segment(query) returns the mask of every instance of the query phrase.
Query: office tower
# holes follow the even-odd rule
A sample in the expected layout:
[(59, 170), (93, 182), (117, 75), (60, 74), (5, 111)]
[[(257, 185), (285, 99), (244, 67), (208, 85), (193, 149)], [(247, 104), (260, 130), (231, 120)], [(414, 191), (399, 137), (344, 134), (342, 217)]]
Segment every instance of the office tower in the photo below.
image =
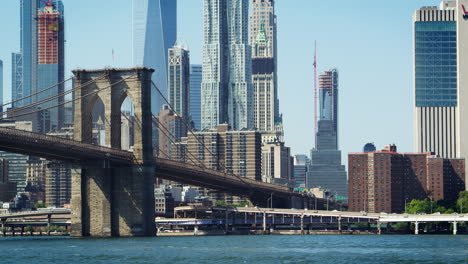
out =
[(465, 47), (468, 42), (468, 16), (466, 12), (468, 5), (468, 0), (458, 0), (456, 1), (442, 1), (439, 7), (423, 7), (415, 12), (413, 17), (414, 27), (414, 90), (415, 94), (414, 115), (414, 148), (416, 152), (430, 152), (445, 158), (466, 158), (468, 154), (468, 140), (465, 136), (468, 132), (468, 110), (464, 106), (468, 104), (468, 64), (466, 60), (468, 55)]
[[(20, 36), (21, 53), (22, 83), (21, 87), (22, 89), (22, 96), (17, 98), (19, 98), (31, 95), (33, 91), (37, 91), (37, 41), (38, 37), (37, 22), (37, 10), (41, 7), (45, 6), (38, 0), (21, 0), (20, 5)], [(26, 105), (31, 103), (32, 98), (28, 98), (15, 104), (14, 107)], [(13, 89), (12, 94), (13, 99), (15, 99), (16, 91)], [(11, 87), (14, 89), (20, 87)]]
[(279, 112), (278, 87), (277, 76), (277, 26), (273, 0), (253, 0), (253, 5), (250, 28), (250, 44), (252, 48), (252, 77), (254, 93), (254, 124), (257, 129), (261, 131), (274, 131), (276, 126), (282, 126), (282, 121)]
[[(3, 103), (3, 85), (4, 81), (3, 76), (3, 62), (4, 61), (0, 60), (0, 105), (2, 105)], [(0, 106), (0, 112), (4, 111), (1, 109), (4, 109)]]
[(357, 153), (349, 154), (349, 191), (348, 202), (350, 211), (356, 211), (396, 213), (404, 212), (406, 204), (413, 199), (421, 200), (427, 198), (434, 200), (445, 200), (451, 202), (456, 200), (460, 191), (465, 189), (465, 159), (447, 159), (434, 156), (429, 153), (398, 153), (395, 145), (391, 145), (380, 151)]
[(294, 155), (293, 159), (294, 169), (294, 175), (295, 187), (304, 188), (307, 186), (307, 173), (308, 167), (310, 164), (310, 159), (306, 156), (308, 155)]
[[(42, 91), (56, 84), (64, 81), (64, 45), (65, 41), (64, 36), (64, 16), (63, 5), (60, 0), (56, 5), (49, 5), (38, 10), (37, 21), (38, 25), (37, 66), (37, 91)], [(64, 118), (64, 97), (61, 96), (56, 99), (40, 105), (43, 109), (43, 114), (44, 132), (57, 131), (63, 126)], [(64, 85), (59, 85), (34, 97), (33, 101), (39, 101), (64, 92)]]
[(291, 159), (290, 148), (285, 146), (284, 142), (272, 142), (263, 144), (262, 149), (262, 181), (272, 183), (284, 185), (288, 185), (292, 186), (293, 174), (293, 164)]
[(189, 123), (190, 118), (190, 66), (189, 51), (183, 47), (177, 45), (169, 49), (168, 54), (169, 58), (168, 65), (168, 99), (170, 104), (175, 112), (188, 123)]
[(319, 108), (320, 118), (318, 121), (318, 129), (316, 135), (315, 147), (311, 152), (311, 162), (307, 174), (307, 188), (320, 187), (330, 190), (336, 196), (347, 197), (347, 181), (345, 167), (341, 163), (341, 152), (338, 148), (338, 74), (337, 70), (328, 70), (319, 75)]
[[(12, 62), (11, 83), (11, 95), (12, 101), (15, 101), (19, 99), (24, 97), (23, 82), (23, 67), (22, 54), (20, 53), (12, 53), (11, 60), (12, 58)], [(22, 102), (16, 102), (12, 103), (11, 107), (17, 107), (22, 105)]]
[(202, 65), (192, 64), (190, 70), (190, 116), (196, 130), (201, 130), (201, 94), (202, 72)]
[[(20, 4), (21, 18), (20, 24), (21, 38), (21, 53), (12, 53), (12, 99), (14, 100), (34, 94), (64, 80), (64, 29), (63, 14), (64, 8), (61, 0), (53, 0), (48, 3), (38, 0), (21, 0)], [(41, 130), (35, 132), (47, 132), (51, 130), (60, 128), (63, 122), (63, 107), (55, 107), (43, 111), (42, 125), (40, 126)], [(53, 96), (63, 91), (63, 84), (36, 96), (33, 96), (14, 103), (12, 107), (20, 107), (43, 99), (47, 97)], [(43, 109), (60, 104), (64, 97), (58, 97), (58, 98), (38, 106)], [(30, 112), (38, 109), (33, 109), (28, 111)]]
[(253, 93), (251, 71), (251, 52), (248, 37), (248, 0), (204, 0), (204, 36), (203, 59), (202, 96), (202, 129), (215, 129), (219, 124), (228, 123), (233, 130), (248, 129), (253, 128)]
[(180, 141), (182, 137), (186, 136), (186, 130), (182, 120), (180, 116), (176, 115), (168, 105), (163, 105), (163, 109), (159, 112), (158, 119), (159, 137), (158, 141), (159, 157), (168, 159), (172, 159), (172, 144)]
[[(175, 44), (177, 37), (177, 0), (133, 0), (133, 62), (135, 66), (143, 66), (156, 69), (151, 78), (167, 99), (167, 87), (168, 49)], [(162, 105), (166, 103), (160, 96), (158, 92), (152, 89), (152, 111), (154, 115), (157, 115), (161, 109)]]

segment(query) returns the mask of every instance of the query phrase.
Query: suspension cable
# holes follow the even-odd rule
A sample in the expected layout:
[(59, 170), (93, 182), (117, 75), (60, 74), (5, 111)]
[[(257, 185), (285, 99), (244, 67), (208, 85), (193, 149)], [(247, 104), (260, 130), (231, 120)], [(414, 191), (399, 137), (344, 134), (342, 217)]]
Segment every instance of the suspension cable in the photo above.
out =
[(2, 108), (5, 106), (21, 101), (25, 99), (29, 98), (46, 91), (51, 89), (62, 84), (63, 84), (68, 81), (74, 78), (75, 77), (71, 77), (65, 80), (47, 88), (39, 91), (30, 95), (26, 96), (10, 102), (0, 105)]
[[(106, 76), (105, 74), (99, 76), (95, 79), (89, 81), (79, 86), (50, 97), (43, 99), (40, 101), (35, 102), (28, 105), (23, 106), (16, 108), (11, 109), (3, 112), (0, 112), (0, 116), (2, 116), (5, 114), (13, 113), (26, 109), (39, 105), (41, 105), (48, 102), (58, 98), (62, 97), (75, 91), (75, 90), (83, 88), (89, 85), (97, 80), (99, 80)], [(66, 102), (67, 103), (71, 101)]]
[[(18, 117), (30, 115), (35, 113), (54, 108), (73, 102), (81, 99), (86, 97), (97, 93), (103, 90), (110, 88), (115, 85), (128, 79), (131, 77), (135, 76), (137, 74), (132, 74), (120, 80), (105, 87), (101, 88), (97, 90), (73, 99), (69, 101), (65, 102), (55, 105), (45, 108), (36, 110), (31, 112), (19, 114), (14, 116), (14, 117)], [(10, 119), (8, 117), (0, 117), (0, 120)]]
[[(206, 150), (210, 153), (213, 158), (217, 158), (211, 151), (195, 134), (187, 123), (185, 119), (181, 118), (188, 130)], [(164, 100), (169, 106), (174, 113), (176, 113), (179, 117), (180, 115), (179, 114), (170, 103), (153, 81), (152, 80), (152, 85)], [(229, 171), (227, 171), (226, 167), (223, 161), (220, 161), (221, 162), (221, 166), (225, 174), (234, 176), (236, 177), (243, 182), (248, 186), (252, 188), (250, 184), (246, 182), (243, 178)], [(219, 163), (219, 160), (217, 159), (217, 163)]]
[[(174, 144), (176, 143), (175, 140), (170, 137), (171, 135), (174, 139), (176, 137), (164, 126), (161, 123), (156, 117), (155, 119), (158, 123), (158, 127), (161, 127), (165, 130), (159, 130)], [(187, 148), (186, 150), (188, 154), (192, 156), (195, 160), (196, 159), (202, 168), (207, 169), (206, 165), (192, 153)], [(188, 157), (193, 164), (195, 165), (198, 163), (194, 161), (194, 160), (189, 157)], [(166, 154), (166, 156), (172, 159), (172, 156), (170, 156)], [(155, 117), (154, 114), (153, 117)], [(168, 132), (169, 134), (169, 135), (167, 134)], [(158, 151), (160, 149), (159, 147)], [(167, 132), (164, 132), (165, 131)]]

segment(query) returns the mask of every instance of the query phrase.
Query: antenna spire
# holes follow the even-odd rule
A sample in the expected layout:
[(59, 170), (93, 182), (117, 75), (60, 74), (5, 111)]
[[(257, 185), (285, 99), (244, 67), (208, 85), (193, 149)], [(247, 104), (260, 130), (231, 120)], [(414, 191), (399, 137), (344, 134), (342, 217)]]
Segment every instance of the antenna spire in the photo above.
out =
[(314, 54), (314, 64), (313, 62), (314, 70), (314, 131), (315, 141), (315, 145), (317, 145), (317, 141), (318, 123), (318, 110), (317, 112), (318, 106), (317, 107), (318, 100), (318, 96), (317, 77), (317, 41), (315, 41)]

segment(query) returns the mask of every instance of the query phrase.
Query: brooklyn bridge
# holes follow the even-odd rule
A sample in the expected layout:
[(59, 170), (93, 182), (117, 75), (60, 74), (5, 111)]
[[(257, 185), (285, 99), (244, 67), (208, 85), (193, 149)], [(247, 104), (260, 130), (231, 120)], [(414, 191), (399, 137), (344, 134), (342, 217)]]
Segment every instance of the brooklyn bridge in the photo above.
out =
[[(225, 170), (210, 169), (203, 165), (155, 157), (153, 147), (151, 101), (151, 89), (157, 89), (151, 79), (153, 69), (143, 68), (131, 68), (127, 69), (74, 70), (74, 88), (67, 93), (73, 92), (72, 102), (74, 107), (73, 119), (74, 125), (73, 139), (68, 139), (9, 128), (0, 128), (0, 150), (67, 162), (73, 165), (72, 173), (71, 226), (73, 236), (150, 236), (155, 234), (154, 209), (154, 186), (156, 177), (191, 185), (213, 189), (229, 194), (248, 198), (254, 205), (284, 208), (312, 208), (317, 202), (314, 197), (294, 192), (287, 186), (272, 184), (238, 176)], [(133, 151), (121, 150), (121, 105), (128, 96), (134, 107), (135, 124), (133, 133), (134, 141)], [(93, 145), (93, 127), (92, 110), (98, 99), (103, 102), (106, 121), (104, 125), (106, 131), (105, 146)]]

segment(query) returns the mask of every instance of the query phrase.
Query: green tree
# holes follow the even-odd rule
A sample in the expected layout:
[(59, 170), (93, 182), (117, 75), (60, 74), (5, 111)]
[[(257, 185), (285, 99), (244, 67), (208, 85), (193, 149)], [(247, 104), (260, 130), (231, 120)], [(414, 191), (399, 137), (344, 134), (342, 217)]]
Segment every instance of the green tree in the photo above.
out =
[(408, 205), (407, 203), (406, 213), (412, 214), (421, 213), (431, 213), (431, 202), (429, 199), (419, 200), (413, 199)]
[(464, 213), (468, 213), (468, 191), (462, 191), (459, 193), (459, 197), (456, 203), (456, 212)]
[(36, 202), (35, 201), (34, 206), (36, 209), (39, 208), (46, 208), (47, 206), (46, 207), (45, 203), (41, 202)]

